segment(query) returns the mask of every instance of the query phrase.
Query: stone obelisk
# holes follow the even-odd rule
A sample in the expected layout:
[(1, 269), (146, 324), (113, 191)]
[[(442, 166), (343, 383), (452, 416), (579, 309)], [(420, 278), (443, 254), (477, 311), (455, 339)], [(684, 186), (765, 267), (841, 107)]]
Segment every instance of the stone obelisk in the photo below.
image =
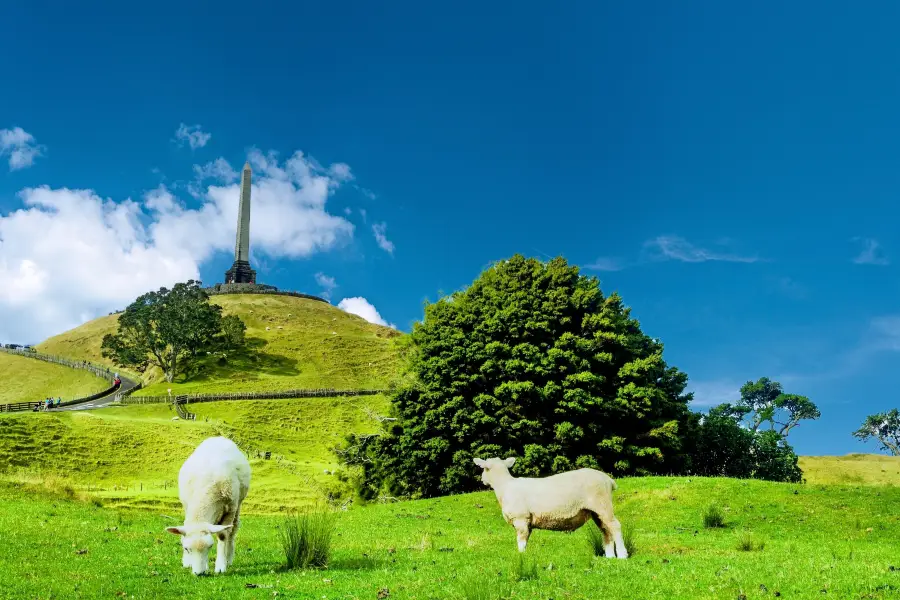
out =
[(252, 171), (248, 161), (244, 166), (241, 174), (240, 193), (235, 250), (235, 259), (233, 265), (225, 274), (225, 284), (240, 283), (255, 284), (256, 272), (250, 267), (249, 258), (249, 233), (251, 202), (251, 179)]

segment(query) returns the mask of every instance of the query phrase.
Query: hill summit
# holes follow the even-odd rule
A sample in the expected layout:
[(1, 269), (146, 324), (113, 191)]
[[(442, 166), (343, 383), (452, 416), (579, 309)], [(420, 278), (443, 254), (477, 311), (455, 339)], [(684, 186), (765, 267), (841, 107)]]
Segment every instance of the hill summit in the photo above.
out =
[[(137, 375), (143, 380), (145, 389), (141, 394), (164, 395), (170, 387), (173, 394), (189, 393), (277, 391), (304, 388), (326, 388), (351, 389), (387, 387), (399, 371), (399, 354), (395, 342), (402, 334), (394, 329), (373, 324), (318, 299), (274, 294), (222, 294), (211, 296), (211, 302), (222, 306), (224, 315), (238, 315), (246, 325), (247, 350), (225, 355), (211, 355), (203, 359), (196, 373), (179, 377), (169, 385), (155, 367)], [(117, 331), (118, 313), (99, 318), (46, 340), (36, 347), (39, 352), (114, 366), (100, 354), (103, 335)]]

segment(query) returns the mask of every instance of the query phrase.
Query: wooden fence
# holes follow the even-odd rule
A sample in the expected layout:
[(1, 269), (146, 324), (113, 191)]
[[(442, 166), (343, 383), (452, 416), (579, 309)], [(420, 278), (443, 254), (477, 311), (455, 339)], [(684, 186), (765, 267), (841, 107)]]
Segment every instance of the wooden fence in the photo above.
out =
[[(88, 396), (73, 399), (52, 405), (52, 408), (72, 406), (105, 397), (118, 391), (118, 397), (123, 397), (140, 388), (142, 384), (120, 375), (121, 385), (114, 385), (115, 373), (111, 368), (98, 366), (83, 360), (79, 361), (51, 355), (44, 354), (28, 350), (0, 348), (0, 351), (63, 366), (70, 368), (85, 370), (109, 382), (111, 386)], [(15, 412), (32, 410), (35, 405), (42, 405), (44, 402), (22, 402), (0, 405), (0, 412)]]
[(5, 412), (10, 412), (31, 411), (36, 406), (41, 406), (43, 402), (21, 402), (15, 403), (0, 404), (0, 413)]

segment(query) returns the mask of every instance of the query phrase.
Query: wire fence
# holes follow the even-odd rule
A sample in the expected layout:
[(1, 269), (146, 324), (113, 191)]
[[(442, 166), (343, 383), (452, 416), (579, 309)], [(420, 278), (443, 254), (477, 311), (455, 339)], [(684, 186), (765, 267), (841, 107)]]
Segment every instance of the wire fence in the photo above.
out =
[(110, 382), (114, 381), (116, 372), (108, 367), (93, 364), (85, 360), (73, 360), (28, 350), (4, 348), (0, 348), (0, 351), (11, 354), (39, 360), (50, 363), (87, 371)]
[[(184, 398), (186, 403), (192, 403), (239, 400), (255, 400), (288, 399), (316, 397), (337, 397), (375, 395), (385, 393), (387, 390), (377, 389), (339, 389), (324, 388), (320, 389), (300, 389), (281, 391), (247, 392), (228, 392), (180, 395), (176, 398)], [(122, 399), (122, 404), (151, 404), (175, 402), (171, 397), (162, 395), (148, 396), (132, 396)]]

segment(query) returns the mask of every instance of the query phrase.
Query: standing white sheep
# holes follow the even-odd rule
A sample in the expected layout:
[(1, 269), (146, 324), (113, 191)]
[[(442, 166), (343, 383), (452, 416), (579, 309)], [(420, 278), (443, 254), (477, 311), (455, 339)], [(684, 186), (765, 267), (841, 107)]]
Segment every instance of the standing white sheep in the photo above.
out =
[(233, 560), (235, 540), (239, 524), (240, 507), (249, 490), (251, 471), (246, 457), (231, 440), (223, 437), (213, 437), (203, 441), (188, 458), (179, 471), (179, 496), (185, 511), (184, 525), (165, 529), (170, 533), (180, 535), (183, 549), (182, 566), (191, 568), (195, 575), (204, 574), (208, 569), (209, 551), (215, 541), (214, 536), (218, 537), (219, 542), (216, 554), (215, 573), (224, 573)]
[(474, 459), (475, 464), (482, 468), (482, 482), (493, 489), (500, 505), (504, 519), (516, 529), (519, 551), (524, 552), (532, 529), (539, 529), (559, 531), (574, 531), (592, 519), (603, 533), (605, 556), (625, 559), (628, 555), (622, 536), (620, 524), (613, 512), (612, 493), (617, 487), (614, 481), (602, 471), (585, 468), (558, 474), (543, 478), (514, 478), (509, 471), (516, 459), (512, 457), (503, 460), (498, 458)]

